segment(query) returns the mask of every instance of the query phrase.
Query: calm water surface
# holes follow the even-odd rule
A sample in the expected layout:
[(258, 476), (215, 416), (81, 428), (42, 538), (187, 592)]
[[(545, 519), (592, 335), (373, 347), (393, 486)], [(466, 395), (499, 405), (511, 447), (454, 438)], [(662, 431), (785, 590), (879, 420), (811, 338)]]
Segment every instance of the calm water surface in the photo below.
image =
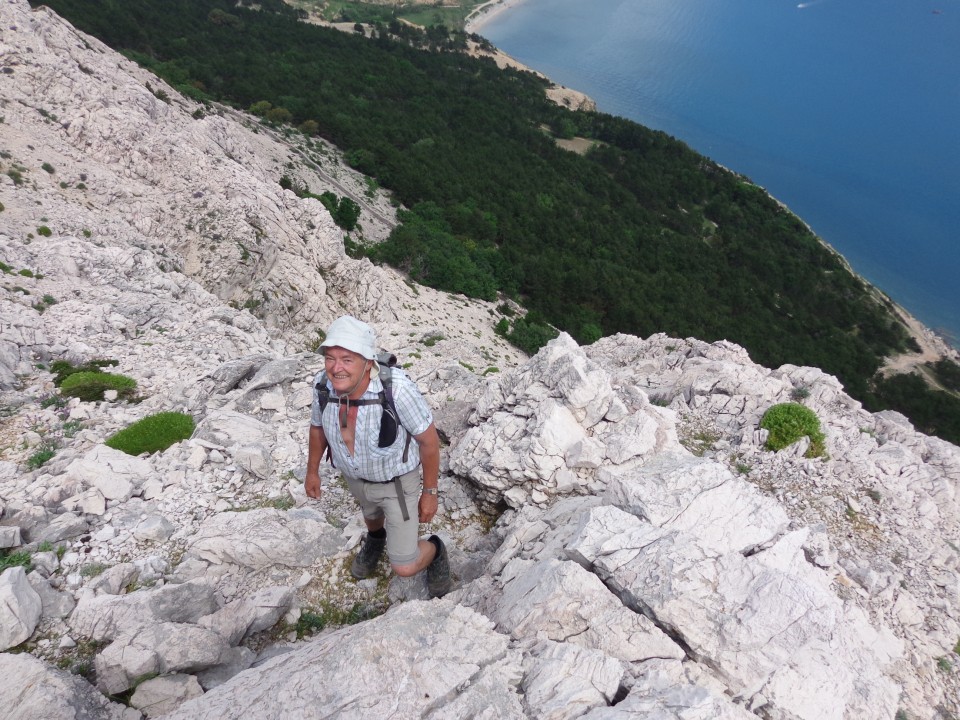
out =
[(600, 110), (628, 118), (678, 137), (700, 152), (749, 177), (788, 205), (851, 262), (853, 267), (925, 323), (955, 340), (960, 334), (960, 0), (815, 0), (803, 3), (787, 0), (527, 0), (492, 19), (478, 31), (506, 52), (563, 84), (585, 92), (596, 100)]

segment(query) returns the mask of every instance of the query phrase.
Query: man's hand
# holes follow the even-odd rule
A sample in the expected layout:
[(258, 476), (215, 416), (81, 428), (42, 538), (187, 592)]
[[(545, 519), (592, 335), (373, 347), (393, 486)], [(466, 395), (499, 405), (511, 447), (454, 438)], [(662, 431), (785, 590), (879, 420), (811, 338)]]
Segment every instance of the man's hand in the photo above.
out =
[(310, 472), (308, 471), (305, 477), (304, 485), (306, 494), (310, 497), (316, 499), (320, 499), (322, 491), (320, 477), (318, 472)]
[(438, 499), (436, 495), (426, 493), (422, 493), (420, 497), (418, 506), (419, 516), (419, 522), (426, 524), (431, 522), (437, 512), (438, 506)]

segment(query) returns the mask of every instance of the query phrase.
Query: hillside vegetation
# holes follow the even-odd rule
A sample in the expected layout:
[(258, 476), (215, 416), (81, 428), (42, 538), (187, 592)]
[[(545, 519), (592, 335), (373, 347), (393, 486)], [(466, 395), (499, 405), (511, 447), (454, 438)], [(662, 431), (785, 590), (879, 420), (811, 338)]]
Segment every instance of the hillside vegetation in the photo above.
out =
[[(546, 100), (543, 79), (460, 54), (467, 36), (437, 26), (420, 31), (395, 21), (378, 25), (371, 39), (299, 22), (302, 13), (276, 0), (258, 3), (258, 12), (220, 0), (54, 0), (45, 3), (78, 26), (152, 69), (179, 90), (199, 100), (214, 99), (259, 112), (267, 122), (285, 123), (338, 144), (354, 167), (372, 177), (407, 208), (391, 238), (381, 246), (353, 250), (404, 269), (421, 283), (490, 300), (503, 291), (533, 311), (510, 337), (530, 351), (550, 336), (549, 323), (587, 343), (618, 331), (645, 337), (657, 332), (706, 340), (728, 339), (746, 347), (755, 361), (774, 368), (784, 363), (817, 366), (840, 377), (850, 394), (874, 408), (895, 407), (920, 420), (919, 427), (960, 443), (960, 401), (945, 393), (903, 393), (902, 380), (874, 377), (884, 357), (908, 349), (909, 335), (887, 307), (877, 303), (861, 280), (795, 216), (744, 177), (720, 167), (669, 136), (603, 113), (571, 112)], [(589, 137), (596, 145), (585, 157), (558, 148), (557, 138)]]

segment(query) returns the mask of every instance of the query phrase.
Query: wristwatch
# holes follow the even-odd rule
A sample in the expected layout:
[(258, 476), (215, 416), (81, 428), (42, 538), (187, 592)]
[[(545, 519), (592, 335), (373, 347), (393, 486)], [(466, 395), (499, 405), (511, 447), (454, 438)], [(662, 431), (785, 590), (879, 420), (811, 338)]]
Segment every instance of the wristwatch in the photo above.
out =
[(424, 494), (428, 494), (436, 496), (438, 495), (438, 488), (423, 488), (423, 492)]

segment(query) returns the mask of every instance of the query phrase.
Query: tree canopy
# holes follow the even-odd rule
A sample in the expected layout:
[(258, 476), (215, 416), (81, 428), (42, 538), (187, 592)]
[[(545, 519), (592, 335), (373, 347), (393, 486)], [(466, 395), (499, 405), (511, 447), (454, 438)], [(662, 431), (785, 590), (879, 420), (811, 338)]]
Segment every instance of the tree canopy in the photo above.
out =
[[(746, 347), (755, 361), (773, 367), (786, 363), (817, 366), (839, 377), (852, 396), (879, 403), (872, 390), (883, 357), (906, 349), (908, 336), (888, 306), (800, 221), (745, 177), (729, 171), (667, 135), (604, 113), (571, 111), (546, 100), (544, 79), (461, 53), (466, 35), (436, 25), (421, 31), (394, 20), (376, 25), (373, 39), (299, 22), (299, 13), (280, 0), (261, 0), (255, 10), (224, 0), (47, 0), (46, 4), (78, 26), (138, 61), (193, 98), (216, 100), (254, 111), (271, 122), (286, 122), (337, 144), (354, 168), (371, 176), (407, 208), (390, 240), (367, 251), (372, 259), (406, 269), (418, 282), (488, 300), (503, 291), (535, 312), (534, 320), (514, 329), (532, 348), (549, 337), (547, 322), (586, 342), (617, 331), (643, 336), (659, 332), (708, 340), (727, 339)], [(593, 140), (594, 148), (583, 156), (559, 148), (555, 139), (573, 134)], [(353, 207), (334, 208), (348, 225)]]

